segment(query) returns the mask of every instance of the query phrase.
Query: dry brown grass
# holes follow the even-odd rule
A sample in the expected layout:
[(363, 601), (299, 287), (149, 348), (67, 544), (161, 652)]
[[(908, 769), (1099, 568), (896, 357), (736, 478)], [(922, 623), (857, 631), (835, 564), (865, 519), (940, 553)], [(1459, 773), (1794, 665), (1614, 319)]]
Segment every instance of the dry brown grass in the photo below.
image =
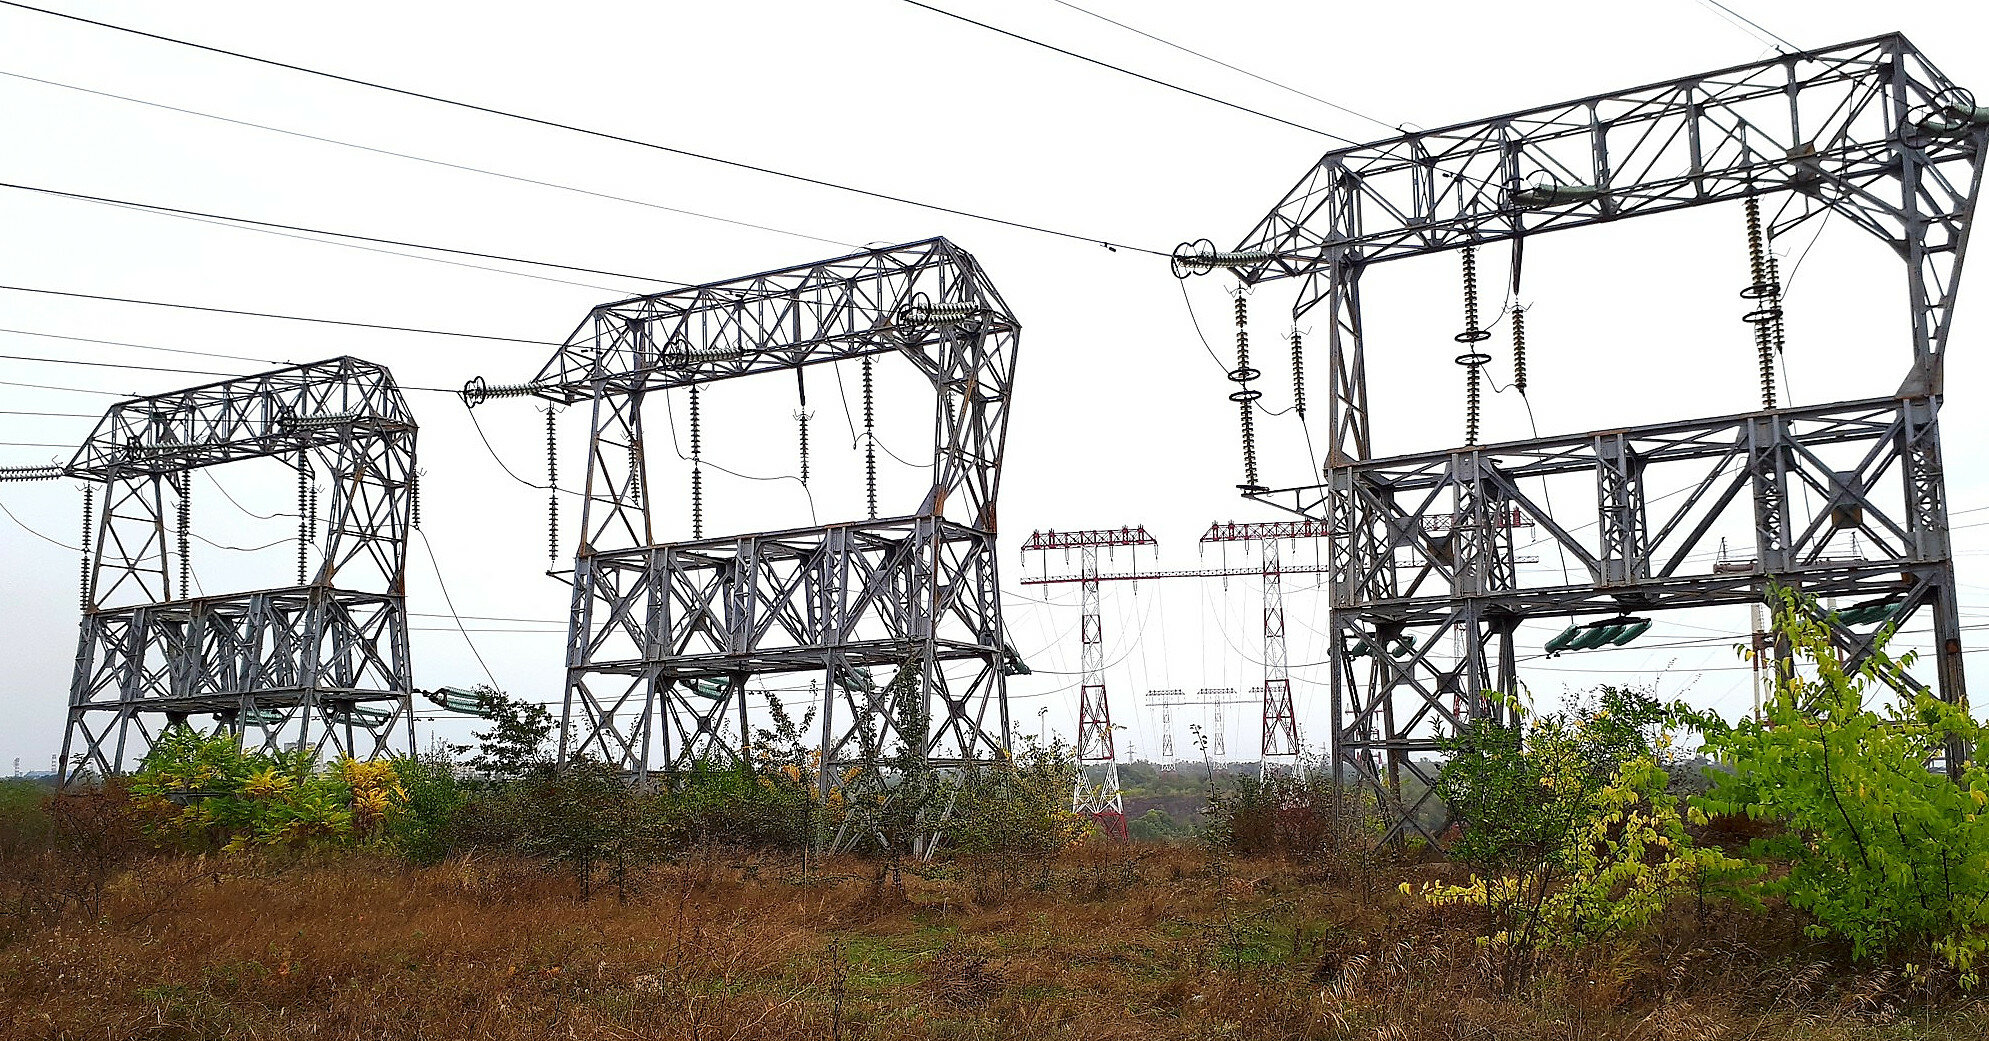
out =
[(993, 887), (969, 865), (904, 874), (901, 886), (860, 861), (803, 871), (797, 862), (709, 857), (653, 870), (632, 902), (575, 901), (569, 883), (529, 865), (470, 859), (425, 869), (357, 857), (282, 865), (162, 859), (115, 882), (96, 922), (44, 921), (0, 938), (0, 1035), (10, 1039), (545, 1038), (1130, 1038), (1622, 1039), (1626, 1041), (1989, 1038), (1989, 1005), (1952, 996), (1936, 1000), (1885, 973), (1856, 974), (1747, 915), (1678, 921), (1651, 948), (1617, 960), (1550, 963), (1522, 993), (1498, 993), (1465, 921), (1446, 921), (1394, 893), (1391, 881), (1435, 868), (1398, 868), (1362, 885), (1326, 882), (1279, 862), (1225, 860), (1194, 849), (1084, 849), (1060, 861), (1044, 886)]

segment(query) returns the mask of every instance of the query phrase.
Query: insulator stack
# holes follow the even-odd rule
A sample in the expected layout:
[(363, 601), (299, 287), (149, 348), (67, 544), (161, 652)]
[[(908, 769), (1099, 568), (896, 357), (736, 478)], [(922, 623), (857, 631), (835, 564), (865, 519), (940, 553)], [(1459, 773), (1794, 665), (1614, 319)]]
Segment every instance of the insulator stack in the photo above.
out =
[(1512, 313), (1512, 338), (1514, 387), (1522, 395), (1526, 395), (1528, 383), (1526, 349), (1525, 311), (1524, 307), (1515, 306)]
[(1226, 375), (1240, 388), (1229, 395), (1229, 400), (1238, 404), (1244, 467), (1244, 482), (1236, 487), (1248, 494), (1267, 490), (1259, 482), (1254, 429), (1254, 404), (1262, 397), (1261, 392), (1249, 385), (1261, 374), (1250, 366), (1247, 297), (1244, 292), (1237, 292), (1234, 303), (1234, 317), (1236, 328), (1237, 356), (1236, 367)]
[(1456, 356), (1453, 361), (1466, 369), (1465, 445), (1477, 445), (1479, 438), (1482, 396), (1481, 391), (1482, 367), (1491, 361), (1491, 356), (1475, 347), (1491, 337), (1491, 333), (1481, 328), (1475, 247), (1465, 246), (1461, 252), (1466, 330), (1453, 337), (1454, 341), (1467, 346), (1467, 351)]
[(920, 327), (941, 324), (957, 324), (979, 317), (984, 311), (983, 306), (973, 302), (950, 302), (932, 303), (926, 294), (920, 293), (898, 310), (897, 323), (904, 327)]
[(90, 607), (90, 584), (92, 547), (94, 531), (93, 520), (94, 485), (84, 485), (81, 536), (81, 557), (79, 603), (82, 610), (86, 613)]
[(421, 506), (419, 478), (419, 474), (411, 474), (409, 480), (410, 527), (418, 530), (421, 526)]
[(472, 408), (486, 400), (494, 398), (504, 398), (530, 396), (539, 393), (545, 389), (545, 384), (535, 381), (529, 383), (492, 385), (487, 383), (483, 377), (475, 377), (466, 382), (459, 394), (467, 406)]
[(176, 487), (177, 496), (176, 513), (180, 592), (182, 598), (192, 597), (190, 559), (190, 511), (191, 473), (182, 473)]
[(55, 479), (63, 475), (64, 467), (56, 464), (41, 464), (37, 465), (7, 466), (0, 468), (0, 482), (29, 482)]
[(1303, 342), (1301, 333), (1295, 327), (1290, 334), (1292, 353), (1293, 395), (1294, 410), (1302, 420), (1306, 415), (1306, 406), (1304, 376)]
[(1272, 254), (1265, 251), (1219, 251), (1209, 239), (1202, 239), (1195, 242), (1179, 244), (1169, 260), (1176, 278), (1202, 274), (1218, 269), (1232, 269), (1262, 264), (1272, 259)]
[(642, 479), (640, 459), (634, 450), (630, 452), (627, 482), (627, 496), (631, 506), (640, 507), (642, 499)]
[(701, 452), (701, 420), (699, 387), (694, 384), (689, 387), (689, 433), (691, 448), (691, 505), (693, 538), (701, 538), (703, 529), (703, 506)]
[(297, 509), (298, 525), (297, 548), (297, 585), (306, 584), (307, 554), (309, 539), (307, 513), (309, 502), (309, 463), (306, 455), (300, 451), (297, 460)]
[(861, 366), (863, 418), (864, 427), (867, 507), (869, 519), (875, 519), (877, 515), (876, 459), (874, 429), (874, 393), (872, 359), (867, 356), (862, 359)]
[(1763, 228), (1758, 198), (1750, 196), (1745, 203), (1750, 269), (1752, 283), (1740, 292), (1741, 297), (1755, 305), (1742, 319), (1753, 326), (1763, 410), (1774, 409), (1777, 402), (1774, 367), (1782, 313), (1775, 260), (1769, 254)]
[(805, 376), (805, 369), (796, 368), (799, 407), (793, 415), (797, 422), (799, 458), (799, 478), (804, 487), (809, 483), (810, 463), (808, 428), (811, 415), (807, 408)]
[(552, 407), (545, 409), (546, 419), (546, 429), (548, 488), (548, 554), (549, 564), (556, 564), (558, 555), (558, 491), (556, 413)]

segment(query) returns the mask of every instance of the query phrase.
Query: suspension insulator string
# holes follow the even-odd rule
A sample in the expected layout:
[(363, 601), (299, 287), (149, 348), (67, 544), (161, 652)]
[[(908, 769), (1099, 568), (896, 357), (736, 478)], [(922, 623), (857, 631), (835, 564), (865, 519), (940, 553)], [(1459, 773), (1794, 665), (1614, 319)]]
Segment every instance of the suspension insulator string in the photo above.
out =
[(689, 435), (691, 450), (691, 513), (693, 538), (701, 538), (703, 531), (703, 505), (701, 455), (701, 430), (700, 389), (695, 383), (689, 386)]
[(556, 413), (554, 407), (548, 406), (545, 411), (546, 417), (546, 430), (548, 489), (548, 553), (549, 565), (556, 565), (558, 553), (558, 490)]
[(1226, 376), (1240, 388), (1227, 397), (1238, 405), (1245, 480), (1237, 487), (1248, 495), (1268, 490), (1259, 482), (1254, 429), (1254, 407), (1263, 394), (1249, 385), (1261, 374), (1250, 366), (1248, 324), (1247, 289), (1239, 289), (1234, 298), (1234, 319), (1236, 327), (1236, 367)]
[(1528, 383), (1526, 348), (1525, 307), (1515, 304), (1512, 313), (1512, 339), (1514, 387), (1522, 396), (1526, 395)]
[(416, 529), (421, 528), (421, 511), (419, 473), (410, 474), (408, 487), (410, 506), (410, 527)]
[(1773, 410), (1777, 404), (1774, 369), (1782, 313), (1776, 263), (1768, 251), (1757, 197), (1750, 196), (1745, 203), (1750, 269), (1752, 283), (1740, 292), (1741, 297), (1755, 305), (1742, 319), (1753, 326), (1762, 406), (1763, 410)]
[(306, 509), (306, 523), (307, 541), (314, 542), (319, 536), (318, 512), (319, 490), (314, 478), (310, 483), (307, 490)]
[(182, 473), (174, 486), (177, 496), (177, 528), (179, 567), (180, 595), (183, 600), (192, 596), (190, 560), (190, 505), (191, 473)]
[(631, 447), (629, 458), (627, 485), (627, 495), (631, 506), (639, 508), (642, 504), (642, 477), (639, 457), (636, 451)]
[(298, 534), (297, 541), (297, 585), (306, 584), (307, 552), (309, 540), (308, 519), (309, 496), (308, 487), (309, 464), (307, 455), (300, 451), (297, 460), (297, 474), (298, 478), (297, 495)]
[(808, 428), (811, 414), (808, 410), (806, 396), (805, 369), (796, 368), (799, 406), (794, 415), (797, 422), (799, 455), (799, 478), (804, 487), (809, 483), (810, 467)]
[(1306, 404), (1304, 378), (1304, 362), (1302, 333), (1295, 327), (1290, 334), (1292, 353), (1293, 395), (1294, 411), (1302, 420), (1306, 415)]
[(874, 428), (874, 392), (872, 359), (866, 355), (861, 362), (862, 401), (864, 430), (867, 508), (870, 520), (877, 518), (877, 473)]
[(94, 533), (93, 524), (94, 485), (87, 484), (83, 486), (84, 494), (82, 516), (80, 586), (79, 601), (82, 611), (87, 612), (90, 607), (90, 594), (91, 554)]
[(1465, 330), (1453, 337), (1454, 342), (1466, 345), (1467, 350), (1454, 358), (1455, 363), (1466, 369), (1465, 442), (1466, 446), (1475, 446), (1479, 439), (1481, 415), (1481, 383), (1483, 366), (1491, 361), (1491, 356), (1475, 346), (1491, 337), (1490, 331), (1481, 328), (1475, 246), (1465, 246), (1461, 251), (1465, 320)]

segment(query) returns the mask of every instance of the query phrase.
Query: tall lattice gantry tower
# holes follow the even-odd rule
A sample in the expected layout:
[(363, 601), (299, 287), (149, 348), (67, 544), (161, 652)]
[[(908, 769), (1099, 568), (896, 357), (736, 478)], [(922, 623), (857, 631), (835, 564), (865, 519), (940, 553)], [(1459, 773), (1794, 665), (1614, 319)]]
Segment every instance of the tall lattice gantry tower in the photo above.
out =
[[(82, 622), (61, 763), (64, 779), (79, 769), (118, 774), (136, 763), (165, 726), (184, 725), (231, 733), (248, 746), (301, 748), (363, 758), (413, 750), (410, 665), (405, 600), (405, 557), (414, 489), (416, 424), (388, 369), (356, 358), (342, 357), (113, 404), (66, 468), (101, 506), (87, 532)], [(299, 487), (297, 581), (274, 581), (246, 593), (201, 590), (190, 552), (195, 475), (209, 467), (267, 458), (294, 470)]]
[[(1391, 836), (1432, 829), (1404, 777), (1428, 781), (1444, 735), (1479, 717), (1503, 718), (1520, 685), (1515, 633), (1530, 620), (1592, 618), (1547, 644), (1550, 653), (1634, 639), (1655, 611), (1760, 602), (1773, 584), (1859, 605), (1821, 618), (1852, 664), (1869, 652), (1882, 621), (1931, 616), (1933, 683), (1948, 701), (1965, 701), (1961, 636), (1938, 433), (1945, 358), (1963, 257), (1989, 145), (1989, 113), (1896, 33), (1339, 149), (1325, 154), (1235, 248), (1220, 252), (1205, 240), (1178, 250), (1173, 267), (1182, 276), (1227, 269), (1251, 288), (1288, 278), (1298, 286), (1293, 318), (1325, 326), (1329, 392), (1323, 473), (1282, 489), (1259, 489), (1246, 426), (1247, 496), (1331, 524), (1332, 742), (1335, 776), (1373, 791), (1392, 820)], [(1477, 307), (1474, 250), (1502, 242), (1516, 254), (1526, 238), (1722, 202), (1745, 210), (1753, 277), (1743, 290), (1763, 395), (1759, 411), (1477, 445), (1480, 371), (1491, 358)], [(1773, 384), (1781, 343), (1781, 283), (1768, 244), (1794, 227), (1833, 213), (1883, 242), (1904, 267), (1903, 378), (1891, 394), (1816, 404), (1783, 404)], [(1381, 459), (1373, 454), (1360, 284), (1372, 265), (1456, 250), (1464, 255), (1466, 322), (1456, 359), (1468, 378), (1465, 444)], [(1546, 548), (1568, 555), (1570, 574), (1519, 572), (1508, 517), (1515, 508), (1541, 525)], [(1593, 491), (1555, 513), (1541, 489), (1588, 476)], [(1753, 543), (1741, 567), (1714, 550), (1726, 533)], [(1524, 392), (1522, 311), (1514, 323), (1515, 383)], [(1233, 380), (1257, 377), (1242, 361)], [(1764, 225), (1760, 201), (1778, 205)]]
[[(936, 238), (597, 306), (531, 382), (500, 387), (473, 380), (463, 393), (471, 406), (488, 397), (528, 396), (588, 410), (590, 429), (574, 568), (560, 757), (596, 757), (640, 781), (675, 778), (699, 761), (750, 762), (747, 682), (755, 676), (814, 672), (823, 692), (818, 785), (825, 796), (852, 770), (875, 773), (880, 756), (901, 748), (932, 769), (991, 762), (1005, 754), (1010, 731), (1005, 680), (1018, 664), (1002, 628), (996, 552), (996, 504), (1020, 326), (974, 257), (946, 239)], [(873, 477), (870, 518), (713, 537), (704, 535), (697, 395), (715, 383), (849, 362), (862, 366), (900, 357), (928, 380), (936, 398), (930, 483), (921, 500), (878, 517)], [(657, 510), (685, 506), (651, 482), (643, 405), (674, 390), (690, 401), (691, 538), (661, 542)]]

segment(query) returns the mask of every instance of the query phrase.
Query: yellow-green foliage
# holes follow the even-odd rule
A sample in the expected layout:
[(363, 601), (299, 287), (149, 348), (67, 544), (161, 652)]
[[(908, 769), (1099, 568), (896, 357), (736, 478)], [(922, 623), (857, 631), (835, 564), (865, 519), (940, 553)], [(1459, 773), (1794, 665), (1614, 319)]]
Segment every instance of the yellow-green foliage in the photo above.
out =
[(1668, 776), (1649, 755), (1625, 761), (1600, 787), (1583, 786), (1574, 769), (1575, 757), (1562, 755), (1547, 775), (1551, 787), (1581, 800), (1561, 841), (1545, 863), (1501, 877), (1473, 877), (1467, 886), (1427, 883), (1417, 893), (1434, 905), (1484, 905), (1504, 920), (1488, 938), (1491, 943), (1566, 946), (1630, 939), (1654, 922), (1675, 900), (1723, 887), (1746, 872), (1745, 864), (1714, 849), (1693, 845), (1685, 830), (1678, 797), (1668, 792)]
[(235, 852), (251, 847), (367, 843), (382, 838), (388, 821), (408, 799), (391, 762), (361, 762), (346, 758), (321, 766), (307, 753), (247, 753), (226, 736), (205, 737), (178, 726), (161, 735), (131, 783), (131, 791), (159, 816), (161, 829), (187, 843)]
[[(1923, 692), (1895, 694), (1892, 684), (1912, 662), (1912, 655), (1890, 656), (1882, 649), (1891, 632), (1880, 632), (1873, 653), (1853, 669), (1839, 655), (1814, 601), (1787, 590), (1777, 590), (1776, 632), (1790, 647), (1797, 667), (1781, 674), (1761, 720), (1710, 733), (1707, 747), (1732, 769), (1698, 804), (1708, 813), (1774, 822), (1780, 829), (1753, 844), (1752, 856), (1789, 866), (1762, 886), (1810, 916), (1810, 934), (1840, 938), (1859, 958), (1902, 960), (1910, 968), (1935, 960), (1974, 985), (1989, 944), (1989, 773), (1979, 757), (1989, 731), (1966, 711)], [(1975, 755), (1951, 775), (1939, 767), (1952, 749)]]

